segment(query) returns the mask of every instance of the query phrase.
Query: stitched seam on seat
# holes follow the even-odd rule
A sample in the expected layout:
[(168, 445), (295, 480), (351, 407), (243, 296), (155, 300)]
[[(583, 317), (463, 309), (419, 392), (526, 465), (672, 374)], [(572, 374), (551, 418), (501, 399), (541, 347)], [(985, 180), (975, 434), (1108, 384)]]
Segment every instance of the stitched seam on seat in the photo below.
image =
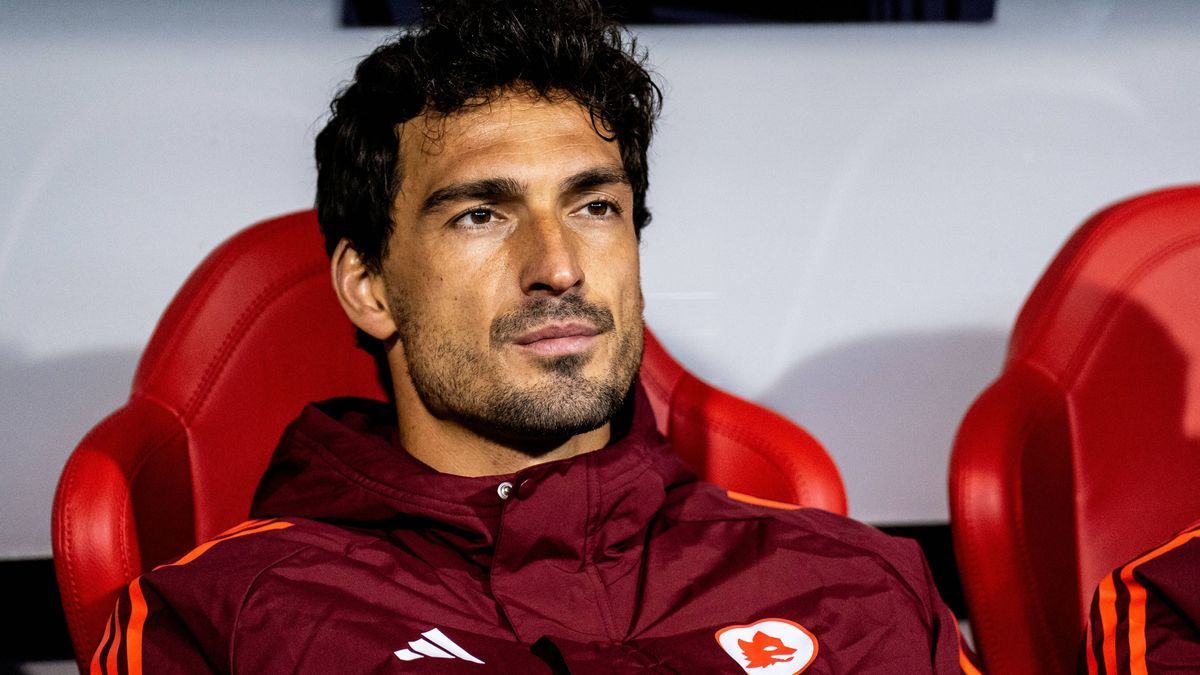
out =
[[(1136, 203), (1115, 204), (1103, 223), (1088, 235), (1087, 239), (1074, 255), (1070, 263), (1063, 271), (1059, 279), (1072, 279), (1077, 276), (1079, 269), (1091, 255), (1092, 251), (1101, 245), (1109, 231), (1119, 226), (1153, 208), (1157, 208), (1164, 201), (1172, 200), (1178, 197), (1178, 191), (1172, 191), (1135, 198)], [(1048, 294), (1043, 304), (1043, 311), (1028, 332), (1029, 338), (1026, 342), (1033, 342), (1040, 339), (1053, 312), (1052, 307), (1060, 305), (1066, 292), (1066, 284), (1056, 284), (1055, 292)], [(1036, 295), (1037, 288), (1033, 290)]]
[(1073, 352), (1065, 370), (1065, 381), (1071, 384), (1095, 354), (1095, 350), (1090, 349), (1093, 339), (1106, 328), (1117, 311), (1127, 300), (1125, 291), (1139, 282), (1153, 270), (1158, 264), (1171, 257), (1189, 249), (1200, 241), (1200, 233), (1177, 240), (1145, 257), (1135, 266), (1107, 296)]
[[(206, 297), (209, 290), (217, 286), (224, 278), (227, 272), (244, 254), (242, 249), (234, 250), (224, 245), (215, 252), (218, 257), (210, 262), (213, 268), (211, 272), (205, 274), (204, 281), (189, 295), (183, 311), (175, 323), (176, 328), (157, 353), (168, 354), (174, 351), (176, 344), (189, 332), (188, 328), (194, 321), (197, 314), (201, 311), (202, 303), (195, 302), (196, 298)], [(274, 229), (283, 226), (283, 221), (269, 221), (251, 227), (233, 236), (231, 240), (236, 239), (243, 242), (257, 241), (274, 234)], [(161, 366), (160, 358), (152, 371), (147, 373), (146, 381), (155, 378)], [(274, 227), (270, 227), (272, 222), (278, 223)], [(201, 262), (201, 267), (206, 267), (205, 262)], [(168, 306), (168, 312), (173, 308)], [(182, 297), (175, 300), (182, 301)]]
[(670, 392), (665, 385), (659, 381), (657, 377), (640, 377), (640, 382), (649, 389), (653, 390), (662, 401), (669, 403), (669, 396)]
[[(1023, 577), (1031, 580), (1037, 579), (1033, 553), (1028, 547), (1024, 524), (1026, 511), (1024, 499), (1018, 495), (1015, 518), (1017, 529), (1020, 535), (1018, 539), (1018, 557)], [(1031, 598), (1036, 626), (1034, 637), (1046, 651), (1040, 653), (1051, 653), (1053, 645), (1049, 644), (1050, 628), (1046, 615), (1045, 607), (1040, 594), (1034, 592)], [(1036, 421), (1033, 417), (1029, 417), (1022, 426), (1021, 432), (1022, 442), (1019, 447), (1026, 447)], [(1017, 470), (1019, 475), (1023, 475), (1023, 467), (1025, 463), (1025, 452), (1019, 453)]]
[[(1024, 534), (1024, 501), (1018, 492), (1015, 498), (1014, 514), (1005, 514), (1015, 525), (1014, 529), (1020, 534), (1016, 538), (1017, 543), (1016, 558), (1025, 579), (1034, 579), (1032, 556), (1026, 545), (1026, 538)], [(1031, 633), (1036, 645), (1045, 646), (1049, 633), (1049, 627), (1040, 597), (1034, 592), (1030, 601), (1033, 606), (1034, 621), (1038, 624)], [(988, 545), (972, 537), (967, 544), (969, 558), (974, 561), (972, 567), (980, 567), (979, 561), (986, 561), (992, 559), (987, 549)], [(987, 626), (994, 629), (998, 626), (994, 602), (988, 601), (982, 611), (973, 614), (980, 619), (980, 627)], [(988, 669), (1006, 673), (1008, 666), (998, 668), (998, 664), (1007, 663), (1006, 654), (999, 654), (994, 651), (990, 655), (985, 651), (984, 656)], [(1032, 435), (1034, 420), (1027, 416), (1021, 426), (1018, 447), (1024, 447), (1025, 443)], [(968, 491), (967, 495), (971, 502), (965, 509), (969, 514), (977, 511), (975, 491)], [(1025, 460), (1023, 451), (1017, 458), (1016, 475), (1021, 475), (1021, 468)], [(988, 593), (989, 598), (994, 597), (994, 593)], [(981, 630), (980, 636), (986, 634)]]
[(235, 323), (227, 332), (216, 354), (210, 361), (200, 381), (183, 410), (183, 416), (187, 421), (193, 419), (205, 401), (230, 358), (244, 336), (261, 317), (265, 308), (284, 294), (325, 270), (326, 264), (322, 262), (298, 266), (267, 285), (241, 313)]
[[(84, 628), (83, 607), (78, 601), (79, 593), (77, 581), (80, 572), (74, 562), (74, 546), (70, 537), (62, 536), (65, 565), (68, 569), (70, 596), (64, 606), (65, 613), (71, 617), (75, 627)], [(131, 490), (126, 490), (122, 500), (118, 524), (118, 539), (121, 558), (121, 570), (125, 578), (136, 576), (128, 556), (128, 541), (126, 535), (128, 524), (127, 512), (129, 507)], [(73, 453), (64, 470), (64, 493), (70, 494), (74, 493), (78, 468), (78, 459)], [(132, 487), (132, 480), (149, 454), (149, 449), (144, 448), (131, 466), (130, 477), (130, 487)], [(77, 655), (91, 647), (88, 636), (79, 635), (74, 641)], [(64, 509), (63, 532), (72, 531), (72, 524), (75, 518), (74, 509)], [(109, 417), (96, 426), (92, 433), (103, 433), (102, 430), (114, 424), (114, 417)], [(150, 444), (158, 447), (161, 441), (155, 440)], [(172, 432), (168, 431), (163, 433), (169, 438)], [(130, 403), (138, 397), (131, 396)]]
[[(62, 537), (62, 547), (65, 555), (64, 566), (68, 568), (68, 577), (70, 593), (64, 608), (69, 620), (67, 624), (83, 629), (82, 604), (78, 601), (79, 591), (77, 583), (77, 570), (72, 553), (73, 547), (71, 538), (65, 536), (60, 532), (59, 536)], [(69, 458), (64, 471), (64, 493), (71, 494), (74, 490), (75, 479), (78, 472), (78, 460), (74, 454)], [(81, 634), (73, 635), (77, 662), (82, 652), (87, 651), (89, 638)], [(74, 508), (64, 508), (63, 530), (69, 532), (72, 528), (71, 524), (74, 518)]]
[(670, 390), (656, 377), (643, 377), (639, 375), (638, 379), (641, 384), (648, 389), (653, 390), (657, 396), (666, 406), (667, 422), (669, 426), (670, 410), (672, 399), (672, 390)]
[(132, 498), (133, 485), (145, 464), (153, 454), (176, 438), (183, 429), (167, 429), (158, 436), (148, 439), (140, 448), (130, 468), (128, 489), (124, 491), (122, 506), (120, 510), (120, 527), (118, 528), (122, 558), (122, 566), (126, 577), (137, 576), (141, 570), (133, 570), (128, 557), (128, 543), (126, 534), (129, 524), (128, 518), (132, 512), (131, 502)]
[[(705, 427), (729, 440), (735, 441), (752, 453), (757, 455), (777, 469), (785, 470), (791, 478), (800, 483), (800, 491), (805, 494), (809, 493), (807, 480), (803, 474), (796, 476), (792, 470), (802, 468), (791, 462), (780, 463), (775, 457), (765, 454), (749, 441), (761, 441), (762, 437), (753, 437), (749, 434), (705, 416), (698, 406), (692, 405), (676, 404), (677, 414), (691, 422), (704, 422)], [(787, 484), (792, 497), (798, 503), (803, 497), (793, 489), (792, 479)]]

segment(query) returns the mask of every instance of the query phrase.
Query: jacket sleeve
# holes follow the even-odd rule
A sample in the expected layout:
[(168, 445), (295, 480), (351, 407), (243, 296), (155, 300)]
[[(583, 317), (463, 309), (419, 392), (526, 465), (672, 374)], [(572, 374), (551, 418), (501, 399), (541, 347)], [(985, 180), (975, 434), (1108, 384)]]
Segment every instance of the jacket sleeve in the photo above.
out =
[(1081, 648), (1077, 671), (1091, 675), (1119, 675), (1154, 672), (1193, 672), (1200, 669), (1200, 574), (1200, 523), (1196, 523), (1166, 542), (1116, 569), (1102, 579), (1094, 594)]
[(153, 673), (203, 673), (218, 672), (212, 666), (200, 643), (187, 625), (154, 586), (145, 582), (145, 577), (139, 577), (132, 582), (119, 598), (107, 625), (104, 635), (91, 661), (89, 673), (107, 675)]

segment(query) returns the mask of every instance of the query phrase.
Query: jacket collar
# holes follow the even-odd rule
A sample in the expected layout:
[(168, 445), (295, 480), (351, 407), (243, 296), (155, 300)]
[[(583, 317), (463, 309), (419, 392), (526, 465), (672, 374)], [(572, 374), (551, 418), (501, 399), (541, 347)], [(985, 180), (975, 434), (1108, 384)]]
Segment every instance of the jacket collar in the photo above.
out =
[[(638, 384), (625, 412), (629, 419), (627, 432), (605, 448), (572, 458), (545, 463), (511, 474), (482, 477), (463, 477), (440, 473), (415, 459), (397, 445), (394, 408), (386, 403), (345, 397), (307, 406), (285, 432), (254, 499), (253, 515), (305, 517), (346, 526), (393, 532), (436, 529), (479, 564), (492, 565), (498, 537), (503, 533), (506, 551), (524, 551), (530, 556), (555, 558), (565, 566), (608, 560), (640, 534), (663, 504), (668, 486), (696, 480), (670, 451), (655, 426), (653, 413), (642, 387)], [(504, 482), (514, 487), (506, 500), (497, 489)]]

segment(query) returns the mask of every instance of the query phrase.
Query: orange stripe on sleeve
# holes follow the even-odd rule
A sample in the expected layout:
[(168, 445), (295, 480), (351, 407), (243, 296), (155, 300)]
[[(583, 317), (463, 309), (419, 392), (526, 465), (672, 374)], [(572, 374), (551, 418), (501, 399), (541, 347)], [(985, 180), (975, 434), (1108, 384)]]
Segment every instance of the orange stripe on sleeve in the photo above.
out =
[(727, 496), (731, 499), (744, 503), (778, 509), (789, 510), (794, 510), (802, 508), (798, 505), (761, 498), (731, 490), (727, 490)]
[(1098, 587), (1099, 612), (1101, 620), (1103, 657), (1106, 675), (1116, 675), (1117, 671), (1116, 648), (1117, 613), (1116, 608), (1116, 590), (1113, 575), (1109, 574), (1102, 579)]
[(221, 542), (247, 535), (268, 531), (285, 529), (293, 524), (285, 521), (277, 521), (258, 527), (244, 529), (224, 537), (211, 540), (197, 547), (181, 558), (174, 562), (161, 565), (155, 569), (185, 565), (193, 561), (202, 555), (215, 545)]
[(131, 610), (126, 633), (127, 671), (129, 675), (141, 675), (142, 633), (147, 613), (147, 608), (143, 593), (141, 589), (139, 577), (130, 584), (129, 591), (131, 603)]
[(959, 649), (959, 662), (962, 672), (968, 675), (982, 675), (981, 673), (970, 660), (963, 649), (960, 642)]
[(229, 536), (241, 531), (262, 525), (271, 522), (276, 519), (250, 519), (232, 527), (216, 536), (217, 538), (221, 538)]
[[(129, 590), (131, 610), (125, 635), (126, 639), (127, 667), (129, 675), (142, 675), (142, 635), (148, 610), (140, 584), (141, 576), (130, 583)], [(211, 540), (197, 547), (177, 561), (161, 565), (155, 569), (185, 565), (198, 558), (218, 543), (243, 536), (291, 527), (292, 523), (284, 521), (274, 521), (257, 527), (251, 526), (238, 526), (225, 537)], [(265, 521), (254, 521), (255, 526)]]
[(1130, 598), (1129, 614), (1128, 618), (1129, 630), (1130, 675), (1147, 675), (1145, 626), (1146, 620), (1146, 590), (1133, 576), (1135, 568), (1165, 554), (1200, 536), (1200, 531), (1189, 531), (1181, 534), (1165, 544), (1147, 553), (1126, 565), (1120, 572), (1120, 577), (1129, 590)]

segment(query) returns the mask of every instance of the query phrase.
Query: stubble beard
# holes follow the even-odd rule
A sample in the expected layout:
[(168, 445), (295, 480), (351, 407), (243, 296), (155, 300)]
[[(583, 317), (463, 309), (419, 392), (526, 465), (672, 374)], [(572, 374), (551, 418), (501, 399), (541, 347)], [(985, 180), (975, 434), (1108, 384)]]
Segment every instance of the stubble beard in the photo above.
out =
[(490, 349), (484, 350), (431, 328), (437, 324), (425, 320), (390, 288), (387, 299), (397, 327), (397, 337), (404, 349), (409, 379), (423, 404), (436, 418), (453, 420), (483, 436), (498, 440), (530, 455), (539, 455), (576, 435), (597, 429), (612, 419), (625, 403), (642, 358), (643, 344), (640, 295), (634, 320), (617, 334), (610, 370), (598, 377), (587, 377), (583, 370), (594, 354), (576, 354), (539, 359), (535, 362), (545, 375), (536, 385), (519, 387), (503, 373), (501, 350), (511, 343), (511, 338), (551, 320), (583, 319), (596, 326), (604, 336), (616, 331), (610, 311), (574, 295), (532, 299), (513, 312), (497, 317), (491, 326)]

